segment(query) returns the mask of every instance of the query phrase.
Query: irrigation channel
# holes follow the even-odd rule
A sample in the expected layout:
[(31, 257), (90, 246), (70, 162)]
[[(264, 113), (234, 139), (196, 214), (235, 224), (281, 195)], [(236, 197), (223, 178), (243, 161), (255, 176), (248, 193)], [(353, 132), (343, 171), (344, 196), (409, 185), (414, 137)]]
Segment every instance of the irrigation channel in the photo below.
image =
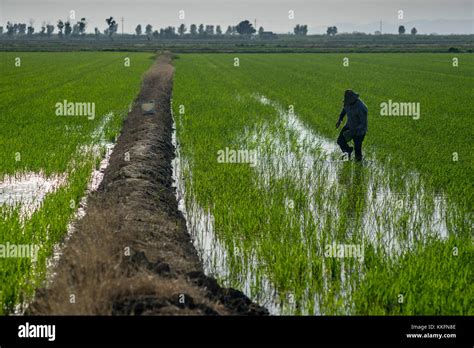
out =
[[(84, 315), (268, 315), (266, 309), (254, 303), (240, 291), (220, 286), (214, 278), (205, 275), (196, 251), (187, 232), (185, 220), (179, 210), (172, 185), (172, 170), (171, 163), (175, 153), (172, 144), (172, 117), (170, 111), (173, 70), (170, 55), (164, 54), (159, 57), (146, 74), (139, 94), (129, 111), (103, 174), (99, 187), (88, 196), (86, 213), (74, 227), (74, 232), (66, 241), (54, 270), (54, 279), (36, 291), (36, 296), (27, 309), (26, 314)], [(70, 302), (71, 293), (77, 301)], [(143, 108), (152, 104), (152, 109)]]
[[(415, 244), (423, 243), (431, 238), (444, 239), (448, 235), (450, 218), (449, 213), (456, 207), (450, 207), (442, 194), (434, 195), (427, 192), (416, 173), (407, 173), (402, 180), (379, 164), (373, 153), (367, 153), (363, 164), (358, 164), (341, 157), (341, 152), (335, 142), (326, 139), (305, 125), (295, 113), (284, 110), (282, 106), (262, 95), (254, 94), (251, 98), (257, 99), (260, 103), (271, 106), (278, 113), (277, 122), (260, 124), (246, 129), (239, 140), (240, 148), (244, 150), (253, 149), (257, 154), (257, 164), (254, 168), (256, 185), (271, 192), (274, 180), (285, 180), (292, 188), (285, 199), (287, 220), (292, 227), (298, 226), (307, 256), (307, 262), (311, 263), (314, 258), (321, 258), (323, 272), (313, 276), (322, 278), (323, 285), (316, 291), (308, 289), (297, 305), (292, 293), (279, 293), (267, 270), (265, 256), (250, 250), (251, 256), (245, 255), (235, 245), (220, 239), (216, 232), (215, 220), (212, 211), (201, 208), (188, 185), (192, 184), (192, 169), (189, 160), (181, 155), (179, 140), (176, 136), (176, 124), (174, 123), (173, 144), (176, 149), (176, 157), (173, 161), (173, 175), (179, 207), (186, 219), (187, 227), (204, 265), (205, 272), (221, 280), (226, 286), (238, 283), (241, 290), (253, 300), (269, 309), (271, 314), (325, 314), (325, 295), (332, 293), (343, 303), (340, 314), (351, 314), (354, 310), (351, 299), (356, 283), (364, 280), (363, 262), (365, 249), (371, 248), (387, 259), (397, 258), (410, 251)], [(331, 284), (327, 257), (338, 258), (340, 283), (335, 289)], [(290, 196), (296, 192), (306, 193), (297, 197)], [(295, 208), (297, 199), (299, 209)]]

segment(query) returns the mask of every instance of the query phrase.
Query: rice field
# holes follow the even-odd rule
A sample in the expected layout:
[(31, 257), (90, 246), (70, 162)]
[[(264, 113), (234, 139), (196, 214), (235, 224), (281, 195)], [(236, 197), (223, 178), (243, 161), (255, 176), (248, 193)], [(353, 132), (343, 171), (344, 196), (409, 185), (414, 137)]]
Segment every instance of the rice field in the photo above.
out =
[(38, 285), (45, 279), (47, 268), (55, 253), (55, 248), (71, 228), (70, 224), (85, 207), (85, 193), (96, 188), (100, 175), (100, 163), (112, 148), (112, 144), (120, 129), (122, 121), (139, 90), (142, 75), (155, 59), (152, 55), (143, 53), (114, 53), (65, 52), (61, 53), (0, 53), (0, 103), (1, 107), (0, 130), (0, 240), (0, 314), (21, 312), (21, 304), (26, 303)]
[[(180, 54), (174, 61), (173, 115), (176, 131), (172, 138), (176, 147), (173, 172), (179, 206), (207, 273), (216, 277), (222, 285), (239, 289), (275, 314), (315, 315), (474, 315), (473, 258), (473, 129), (470, 125), (470, 101), (474, 84), (474, 59), (468, 54), (271, 54)], [(130, 104), (139, 91), (141, 77), (155, 58), (148, 53), (63, 53), (0, 53), (0, 215), (0, 314), (19, 313), (48, 274), (47, 270), (58, 255), (57, 245), (73, 229), (71, 223), (84, 212), (86, 194), (98, 186), (100, 175)], [(343, 91), (350, 87), (359, 93), (369, 109), (369, 130), (363, 147), (365, 158), (362, 165), (344, 158), (336, 143), (339, 130), (334, 129), (342, 104)], [(403, 116), (385, 116), (381, 106), (393, 103), (416, 103), (419, 112)], [(11, 256), (12, 252), (28, 252), (30, 257)], [(453, 58), (458, 58), (459, 66), (453, 66)]]
[[(458, 54), (459, 66), (453, 66), (453, 56), (445, 54), (276, 54), (181, 54), (175, 61), (173, 112), (176, 128), (177, 157), (174, 164), (178, 200), (207, 272), (217, 277), (222, 284), (240, 289), (275, 314), (372, 315), (428, 315), (473, 314), (473, 160), (472, 151), (473, 129), (470, 125), (470, 101), (474, 84), (474, 62), (472, 56)], [(335, 126), (342, 104), (343, 91), (348, 88), (358, 91), (369, 109), (369, 129), (364, 145), (365, 158), (362, 165), (345, 159), (335, 143), (338, 133)], [(402, 116), (385, 116), (381, 106), (393, 103), (416, 103), (420, 112)]]

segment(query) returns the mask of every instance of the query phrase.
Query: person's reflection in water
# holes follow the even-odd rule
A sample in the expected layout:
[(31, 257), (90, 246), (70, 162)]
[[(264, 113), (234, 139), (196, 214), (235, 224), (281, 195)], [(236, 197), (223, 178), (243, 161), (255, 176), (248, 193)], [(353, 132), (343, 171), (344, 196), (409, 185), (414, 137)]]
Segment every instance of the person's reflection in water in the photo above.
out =
[(339, 206), (341, 214), (341, 219), (343, 224), (339, 230), (347, 238), (354, 233), (358, 234), (362, 233), (364, 212), (366, 209), (367, 196), (369, 183), (367, 169), (360, 165), (348, 161), (344, 161), (341, 165), (338, 166), (338, 176), (337, 174), (340, 195), (339, 198)]

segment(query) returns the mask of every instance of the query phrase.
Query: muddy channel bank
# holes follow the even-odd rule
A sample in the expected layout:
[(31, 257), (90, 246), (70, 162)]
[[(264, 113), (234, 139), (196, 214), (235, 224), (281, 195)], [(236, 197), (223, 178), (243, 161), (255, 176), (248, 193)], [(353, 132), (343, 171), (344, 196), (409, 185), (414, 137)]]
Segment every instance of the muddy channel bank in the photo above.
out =
[[(172, 169), (171, 162), (174, 156), (172, 141), (172, 119), (170, 107), (172, 88), (173, 68), (170, 55), (161, 55), (144, 76), (142, 88), (124, 124), (98, 190), (92, 193), (88, 199), (86, 215), (77, 223), (76, 230), (64, 247), (62, 256), (54, 270), (55, 274), (51, 283), (38, 290), (34, 301), (27, 310), (27, 314), (42, 315), (267, 315), (267, 310), (250, 301), (242, 292), (228, 288), (221, 288), (213, 278), (206, 276), (186, 228), (186, 222), (178, 207), (172, 181)], [(156, 102), (155, 114), (144, 115), (141, 104), (152, 100)]]

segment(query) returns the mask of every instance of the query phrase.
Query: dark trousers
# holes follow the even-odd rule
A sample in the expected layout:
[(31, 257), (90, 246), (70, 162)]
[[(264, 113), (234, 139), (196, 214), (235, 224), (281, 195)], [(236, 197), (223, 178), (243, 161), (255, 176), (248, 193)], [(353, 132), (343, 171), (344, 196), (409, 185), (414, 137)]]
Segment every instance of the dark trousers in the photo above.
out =
[(344, 132), (348, 130), (348, 127), (344, 126), (341, 130), (339, 136), (337, 140), (337, 144), (339, 145), (341, 149), (344, 153), (348, 153), (350, 155), (354, 149), (355, 147), (355, 157), (357, 161), (362, 161), (362, 144), (365, 137), (365, 134), (358, 136), (357, 135), (353, 137), (354, 144), (354, 148), (348, 145), (347, 141), (343, 134)]

